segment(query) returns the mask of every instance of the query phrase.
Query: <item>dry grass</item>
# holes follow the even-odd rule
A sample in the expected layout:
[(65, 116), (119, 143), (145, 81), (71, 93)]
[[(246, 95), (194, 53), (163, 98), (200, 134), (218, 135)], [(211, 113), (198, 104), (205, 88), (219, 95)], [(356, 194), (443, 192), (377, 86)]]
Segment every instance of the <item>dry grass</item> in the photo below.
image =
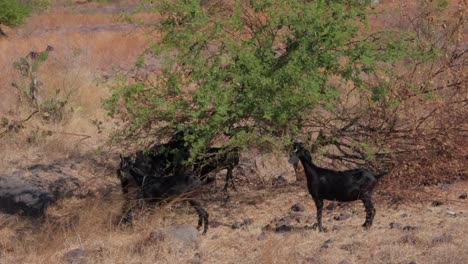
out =
[[(468, 246), (465, 235), (468, 231), (466, 202), (462, 203), (455, 197), (468, 188), (467, 181), (444, 189), (433, 187), (424, 189), (424, 204), (410, 203), (396, 208), (390, 207), (377, 195), (376, 207), (378, 211), (374, 227), (369, 231), (363, 231), (360, 226), (364, 220), (364, 210), (358, 202), (334, 212), (325, 211), (324, 225), (330, 229), (335, 225), (341, 229), (324, 233), (304, 229), (305, 223), (295, 223), (295, 231), (284, 234), (269, 232), (262, 234), (262, 229), (276, 217), (287, 214), (292, 204), (302, 202), (306, 208), (304, 215), (315, 214), (315, 206), (302, 185), (256, 190), (242, 186), (244, 192), (234, 193), (231, 206), (222, 207), (215, 197), (207, 196), (208, 203), (212, 227), (196, 246), (183, 251), (174, 250), (170, 245), (159, 243), (142, 244), (151, 232), (163, 226), (175, 224), (196, 224), (196, 216), (190, 208), (184, 207), (157, 209), (151, 214), (143, 215), (137, 220), (133, 229), (119, 228), (115, 223), (120, 211), (121, 196), (118, 191), (100, 200), (66, 200), (51, 209), (49, 219), (41, 225), (15, 217), (0, 215), (0, 263), (64, 263), (63, 254), (72, 249), (81, 248), (89, 252), (89, 263), (188, 263), (198, 254), (203, 263), (338, 263), (343, 260), (353, 263), (408, 263), (413, 260), (417, 263), (468, 263)], [(58, 7), (49, 13), (31, 17), (26, 26), (11, 32), (9, 39), (0, 39), (0, 99), (0, 116), (15, 120), (22, 120), (32, 111), (26, 104), (19, 101), (20, 96), (9, 83), (20, 80), (17, 71), (12, 68), (12, 63), (32, 50), (39, 51), (52, 44), (55, 50), (40, 68), (39, 78), (44, 84), (44, 96), (50, 96), (58, 89), (74, 92), (69, 106), (73, 108), (63, 122), (49, 123), (36, 117), (26, 123), (24, 129), (0, 139), (0, 173), (8, 173), (22, 166), (77, 156), (96, 149), (107, 137), (108, 132), (112, 127), (99, 103), (109, 92), (95, 81), (101, 73), (110, 69), (110, 65), (125, 67), (133, 66), (136, 56), (145, 48), (146, 38), (143, 29), (119, 26), (114, 13), (102, 13), (92, 9), (108, 5), (97, 3), (86, 4), (89, 12), (69, 13), (69, 7)], [(44, 130), (91, 135), (89, 139), (58, 133), (43, 137), (37, 134)], [(236, 230), (230, 228), (230, 224), (247, 218), (255, 220), (252, 225)], [(415, 226), (417, 230), (409, 232), (388, 228), (391, 222)], [(356, 211), (350, 219), (338, 222), (333, 220), (333, 214)], [(95, 118), (104, 121), (105, 131), (100, 134), (92, 123)], [(451, 235), (452, 241), (434, 243), (433, 238), (443, 234)], [(440, 207), (429, 207), (430, 202), (436, 198), (449, 202)], [(458, 212), (458, 217), (451, 217), (443, 212), (448, 209)], [(334, 241), (329, 248), (321, 248), (328, 238)], [(139, 18), (152, 22), (154, 17), (142, 14)], [(59, 1), (66, 6), (69, 1)], [(384, 1), (393, 4), (397, 1)]]
[[(45, 122), (37, 115), (23, 125), (26, 127), (17, 133), (10, 133), (0, 140), (0, 172), (9, 172), (20, 166), (62, 158), (96, 149), (97, 146), (106, 140), (110, 126), (109, 121), (102, 107), (101, 100), (108, 95), (108, 89), (96, 81), (112, 67), (130, 68), (138, 56), (146, 47), (146, 35), (143, 28), (129, 27), (117, 20), (117, 14), (95, 13), (74, 13), (59, 11), (33, 16), (25, 26), (9, 33), (9, 37), (0, 39), (0, 53), (3, 57), (0, 61), (0, 109), (0, 116), (17, 121), (25, 119), (33, 110), (28, 104), (26, 97), (9, 84), (26, 82), (12, 64), (31, 51), (43, 51), (47, 45), (53, 46), (54, 50), (46, 61), (39, 67), (38, 77), (44, 84), (39, 94), (44, 98), (52, 98), (59, 89), (61, 97), (71, 92), (70, 99), (66, 107), (67, 113), (64, 120), (59, 122)], [(104, 121), (102, 134), (92, 122), (94, 120)], [(91, 137), (85, 140), (79, 136), (73, 136), (68, 133), (87, 135)], [(43, 136), (44, 130), (53, 131), (52, 136)], [(143, 19), (151, 19), (142, 15)]]
[[(197, 244), (182, 251), (168, 244), (157, 242), (144, 244), (150, 233), (164, 226), (182, 224), (196, 225), (196, 216), (192, 209), (185, 206), (168, 207), (144, 214), (137, 219), (133, 229), (120, 228), (115, 224), (120, 208), (117, 192), (111, 196), (117, 200), (86, 201), (68, 200), (53, 209), (49, 220), (40, 229), (11, 217), (0, 217), (0, 245), (1, 263), (63, 263), (63, 255), (71, 249), (80, 248), (87, 251), (89, 263), (189, 263), (197, 254), (203, 263), (257, 263), (339, 263), (345, 259), (350, 263), (408, 263), (413, 260), (417, 263), (465, 263), (468, 259), (468, 245), (464, 236), (468, 229), (466, 223), (468, 213), (466, 204), (456, 199), (457, 195), (468, 187), (468, 182), (444, 187), (432, 187), (431, 191), (449, 199), (440, 207), (429, 207), (430, 201), (420, 204), (411, 202), (392, 209), (377, 196), (376, 207), (378, 211), (372, 230), (364, 231), (360, 226), (364, 220), (364, 210), (359, 202), (324, 213), (324, 224), (330, 231), (323, 233), (303, 228), (312, 224), (292, 223), (295, 228), (291, 233), (280, 234), (269, 231), (262, 235), (262, 229), (276, 217), (288, 214), (291, 205), (301, 201), (305, 206), (304, 217), (315, 213), (314, 205), (303, 185), (292, 185), (280, 188), (257, 190), (243, 188), (244, 192), (235, 193), (231, 204), (225, 208), (215, 201), (208, 202), (212, 226), (207, 235), (200, 238)], [(253, 219), (253, 224), (236, 230), (229, 228), (236, 221), (241, 221), (247, 218)], [(417, 227), (412, 232), (388, 227), (391, 222)], [(335, 221), (332, 217), (341, 213), (353, 213), (352, 217), (343, 221)], [(447, 216), (445, 210), (457, 211), (458, 217)], [(327, 248), (323, 246), (329, 238), (333, 241)], [(208, 195), (204, 198), (216, 200), (216, 195)], [(331, 230), (335, 225), (339, 230)], [(436, 239), (444, 235), (445, 239)]]

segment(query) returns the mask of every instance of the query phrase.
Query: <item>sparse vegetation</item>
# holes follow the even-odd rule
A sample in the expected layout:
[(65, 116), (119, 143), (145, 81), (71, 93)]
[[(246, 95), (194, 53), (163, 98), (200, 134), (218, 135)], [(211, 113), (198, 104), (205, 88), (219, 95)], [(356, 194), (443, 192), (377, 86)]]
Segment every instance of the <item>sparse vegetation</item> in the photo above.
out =
[[(40, 222), (0, 213), (0, 263), (62, 263), (83, 258), (89, 263), (236, 263), (387, 263), (466, 263), (468, 258), (466, 193), (467, 185), (466, 150), (467, 103), (466, 82), (466, 0), (382, 1), (368, 9), (358, 5), (367, 1), (328, 1), (200, 1), (201, 7), (194, 1), (74, 1), (56, 0), (46, 12), (32, 10), (23, 24), (11, 28), (3, 26), (9, 37), (0, 39), (0, 183), (5, 175), (24, 168), (26, 178), (36, 179), (26, 167), (59, 164), (44, 173), (70, 172), (81, 184), (75, 196), (59, 200), (48, 209), (47, 218)], [(167, 226), (182, 225), (195, 226), (197, 218), (189, 207), (170, 202), (161, 207), (144, 210), (135, 220), (132, 229), (118, 226), (124, 201), (115, 171), (120, 153), (128, 153), (154, 142), (161, 143), (173, 131), (186, 126), (194, 127), (198, 137), (186, 138), (201, 150), (204, 146), (219, 147), (224, 144), (247, 146), (240, 154), (240, 169), (233, 172), (238, 192), (231, 191), (226, 205), (219, 185), (198, 197), (210, 215), (210, 230), (206, 236), (182, 246), (160, 237), (158, 231)], [(361, 166), (377, 171), (392, 169), (377, 185), (372, 199), (377, 212), (372, 229), (364, 232), (360, 226), (365, 216), (361, 203), (325, 204), (323, 223), (329, 230), (323, 234), (310, 229), (315, 221), (315, 207), (307, 192), (305, 182), (298, 181), (282, 147), (288, 145), (290, 138), (301, 139), (311, 151), (318, 166), (340, 170)], [(66, 101), (63, 115), (44, 117), (29, 100), (30, 78), (24, 76), (13, 65), (31, 51), (43, 51), (48, 44), (56, 49), (37, 67), (37, 79), (42, 81), (42, 113), (59, 112), (60, 102)], [(294, 38), (280, 39), (301, 26), (274, 28), (284, 22), (273, 19), (277, 15), (295, 22), (311, 19), (301, 27), (315, 26), (320, 42), (314, 47), (304, 33), (299, 46), (293, 48)], [(284, 75), (268, 74), (268, 66), (289, 50), (291, 60), (280, 70)], [(288, 16), (287, 10), (271, 3), (306, 5), (311, 7), (297, 11), (302, 15)], [(342, 43), (354, 43), (356, 49), (319, 53), (312, 48), (343, 47)], [(192, 112), (182, 108), (160, 108), (161, 99), (171, 105), (193, 103)], [(109, 117), (101, 102), (104, 98), (114, 98), (106, 106), (115, 108), (114, 117)], [(343, 55), (360, 56), (347, 74), (343, 71), (349, 62)], [(281, 40), (268, 46), (271, 31)], [(283, 124), (281, 111), (298, 102), (287, 114)], [(291, 205), (302, 204), (305, 211), (290, 211)], [(119, 20), (121, 10), (134, 17)], [(153, 7), (173, 16), (160, 17)], [(342, 39), (332, 32), (355, 35)], [(170, 52), (171, 44), (176, 44), (180, 52)], [(301, 121), (294, 112), (304, 108)], [(21, 90), (10, 86), (14, 82), (25, 89)], [(378, 43), (394, 44), (390, 49)], [(353, 78), (347, 82), (340, 74)], [(241, 94), (240, 83), (247, 87)], [(325, 32), (326, 25), (336, 27)], [(224, 179), (225, 171), (216, 176)], [(129, 10), (137, 5), (143, 9)]]

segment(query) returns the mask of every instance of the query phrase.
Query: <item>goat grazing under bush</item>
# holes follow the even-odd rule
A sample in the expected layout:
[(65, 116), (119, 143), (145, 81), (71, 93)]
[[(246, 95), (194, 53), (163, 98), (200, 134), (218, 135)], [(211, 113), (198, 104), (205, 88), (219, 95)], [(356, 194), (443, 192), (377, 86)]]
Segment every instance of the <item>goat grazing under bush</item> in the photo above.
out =
[[(140, 160), (130, 157), (125, 157), (121, 156), (121, 161), (119, 169), (117, 170), (118, 176), (121, 182), (122, 190), (126, 200), (123, 209), (123, 216), (122, 220), (127, 223), (132, 221), (132, 211), (134, 207), (142, 208), (144, 202), (155, 203), (170, 199), (183, 198), (195, 209), (199, 217), (197, 229), (199, 229), (204, 225), (203, 235), (208, 231), (208, 219), (209, 215), (206, 210), (202, 207), (200, 203), (192, 198), (196, 194), (196, 190), (200, 188), (202, 184), (200, 178), (196, 176), (192, 170), (181, 166), (176, 168), (171, 176), (158, 175), (159, 177), (152, 174), (149, 175), (139, 168), (141, 167)], [(160, 167), (157, 171), (162, 172), (164, 168)], [(143, 169), (147, 165), (143, 163)]]
[(196, 159), (194, 166), (194, 170), (200, 177), (202, 179), (206, 178), (206, 175), (212, 172), (218, 171), (223, 169), (227, 169), (226, 180), (225, 179), (224, 191), (227, 191), (230, 182), (234, 190), (237, 190), (234, 184), (232, 172), (234, 168), (239, 165), (240, 156), (238, 148), (231, 149), (225, 148), (212, 148), (208, 148), (205, 154)]
[(312, 158), (309, 152), (302, 143), (294, 143), (289, 162), (295, 164), (299, 159), (304, 168), (307, 179), (307, 184), (308, 190), (314, 201), (317, 209), (317, 224), (320, 232), (324, 231), (321, 220), (322, 216), (323, 200), (333, 200), (345, 202), (349, 201), (362, 200), (364, 204), (366, 212), (366, 219), (363, 225), (366, 229), (371, 227), (376, 211), (371, 201), (372, 193), (377, 181), (375, 176), (365, 169), (361, 168), (343, 171), (337, 171), (318, 167), (312, 162)]
[[(193, 167), (194, 172), (204, 181), (210, 182), (212, 180), (206, 178), (209, 173), (217, 172), (224, 169), (227, 170), (226, 178), (224, 188), (226, 192), (230, 183), (235, 191), (236, 189), (234, 184), (232, 171), (239, 163), (240, 157), (239, 148), (234, 148), (224, 147), (220, 148), (214, 147), (209, 147), (194, 160)], [(166, 160), (167, 171), (181, 165), (185, 165), (190, 157), (190, 145), (185, 142), (184, 137), (184, 131), (179, 131), (172, 137), (168, 143), (154, 146), (150, 149), (151, 155), (155, 158), (159, 160), (163, 159)], [(157, 153), (164, 153), (165, 156), (163, 156)]]

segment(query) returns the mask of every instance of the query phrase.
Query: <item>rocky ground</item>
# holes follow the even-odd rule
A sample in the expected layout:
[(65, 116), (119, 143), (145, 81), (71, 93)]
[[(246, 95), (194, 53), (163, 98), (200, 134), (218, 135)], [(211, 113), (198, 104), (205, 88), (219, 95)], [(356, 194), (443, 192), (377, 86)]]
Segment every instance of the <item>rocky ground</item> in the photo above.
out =
[(327, 203), (323, 218), (327, 232), (321, 233), (314, 229), (315, 217), (315, 207), (306, 190), (304, 182), (276, 184), (276, 186), (238, 182), (238, 192), (232, 191), (228, 202), (224, 203), (225, 194), (217, 191), (221, 186), (211, 187), (202, 200), (210, 214), (210, 229), (204, 237), (195, 228), (197, 219), (193, 209), (181, 203), (172, 203), (160, 208), (150, 208), (137, 217), (132, 228), (117, 225), (121, 201), (118, 186), (114, 186), (114, 192), (101, 199), (66, 199), (49, 209), (49, 216), (40, 223), (5, 215), (0, 215), (0, 263), (240, 263), (331, 263), (466, 263), (468, 248), (466, 240), (468, 207), (466, 198), (467, 182), (431, 187), (419, 190), (431, 193), (426, 200), (411, 201), (411, 196), (396, 202), (388, 200), (382, 191), (376, 192), (375, 201), (377, 213), (373, 227), (366, 232), (361, 226), (365, 217), (364, 208), (360, 202), (346, 203)]

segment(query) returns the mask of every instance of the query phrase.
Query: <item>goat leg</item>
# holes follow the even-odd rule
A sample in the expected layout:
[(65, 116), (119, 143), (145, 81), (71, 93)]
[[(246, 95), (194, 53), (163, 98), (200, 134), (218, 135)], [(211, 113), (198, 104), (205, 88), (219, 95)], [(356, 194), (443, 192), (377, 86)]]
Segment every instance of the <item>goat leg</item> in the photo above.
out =
[(189, 200), (189, 204), (193, 207), (194, 207), (198, 215), (199, 216), (197, 229), (200, 230), (204, 223), (204, 227), (203, 234), (206, 234), (208, 229), (209, 222), (208, 218), (209, 216), (208, 212), (204, 209), (198, 201), (194, 200)]
[(230, 166), (227, 170), (226, 179), (224, 187), (224, 191), (227, 192), (228, 186), (230, 182), (232, 186), (235, 191), (237, 191), (237, 190), (234, 183), (232, 174), (233, 168), (231, 167)]
[(365, 227), (366, 229), (371, 227), (376, 211), (372, 203), (371, 199), (371, 195), (366, 193), (363, 197), (362, 200), (364, 204), (366, 213), (366, 219), (364, 224), (363, 225), (364, 229)]
[(122, 207), (122, 214), (121, 221), (119, 221), (123, 224), (132, 224), (133, 220), (133, 211), (136, 206), (140, 209), (140, 202), (139, 202), (141, 194), (142, 193), (137, 190), (133, 190), (129, 191), (127, 187), (125, 190), (124, 188), (124, 195), (125, 201)]
[(317, 225), (320, 232), (324, 232), (325, 231), (322, 225), (322, 216), (323, 204), (323, 200), (319, 199), (314, 199), (315, 205), (316, 205), (317, 213)]
[(120, 223), (126, 225), (126, 224), (130, 224), (131, 225), (133, 221), (133, 219), (130, 202), (126, 201), (124, 205), (122, 207), (122, 214), (121, 218)]

